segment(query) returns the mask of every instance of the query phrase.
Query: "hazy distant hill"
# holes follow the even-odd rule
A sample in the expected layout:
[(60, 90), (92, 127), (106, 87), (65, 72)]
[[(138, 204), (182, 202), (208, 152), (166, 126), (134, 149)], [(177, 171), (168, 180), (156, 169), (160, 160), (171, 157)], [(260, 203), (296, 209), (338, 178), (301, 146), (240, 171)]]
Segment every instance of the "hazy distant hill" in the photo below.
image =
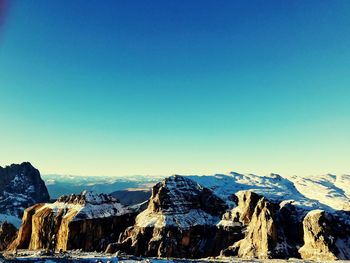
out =
[(152, 191), (150, 190), (152, 189), (129, 189), (125, 190), (119, 190), (111, 193), (111, 195), (119, 200), (122, 204), (127, 205), (133, 205), (141, 203), (148, 200), (151, 196)]
[[(85, 177), (81, 176), (65, 175), (49, 174), (51, 175), (42, 175), (42, 177), (45, 182), (51, 197), (56, 200), (59, 196), (73, 193), (77, 194), (85, 190), (94, 191), (98, 193), (111, 193), (122, 190), (130, 189), (140, 189), (149, 190), (155, 184), (164, 178), (166, 176), (127, 176), (123, 177), (101, 176), (93, 176)], [(117, 192), (116, 197), (119, 198), (121, 197)], [(136, 192), (130, 194), (135, 196)], [(143, 190), (138, 195), (142, 194)]]

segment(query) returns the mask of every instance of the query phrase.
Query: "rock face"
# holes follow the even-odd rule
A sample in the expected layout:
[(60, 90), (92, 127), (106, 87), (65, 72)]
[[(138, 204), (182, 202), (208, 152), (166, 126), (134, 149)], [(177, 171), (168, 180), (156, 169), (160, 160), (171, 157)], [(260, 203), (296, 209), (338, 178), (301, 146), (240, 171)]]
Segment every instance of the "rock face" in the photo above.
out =
[(327, 260), (329, 261), (339, 259), (350, 259), (350, 238), (349, 225), (345, 225), (337, 218), (321, 210), (315, 210), (308, 213), (303, 222), (304, 236), (304, 244), (299, 251), (302, 258), (309, 260)]
[(197, 258), (211, 255), (218, 254), (220, 250), (215, 239), (219, 234), (216, 225), (220, 220), (220, 216), (224, 213), (227, 208), (225, 202), (213, 194), (211, 190), (204, 188), (190, 179), (180, 176), (175, 175), (164, 180), (153, 187), (152, 195), (149, 201), (147, 209), (139, 214), (136, 218), (135, 225), (127, 229), (117, 244), (111, 244), (107, 250), (109, 252), (114, 252), (117, 250), (122, 250), (128, 253), (136, 255), (168, 257), (180, 257)]
[(261, 198), (258, 202), (251, 217), (247, 233), (245, 238), (235, 244), (236, 247), (238, 247), (238, 256), (241, 257), (248, 258), (246, 257), (265, 259), (270, 258), (270, 254), (276, 246), (277, 242), (277, 227), (274, 218), (274, 213), (270, 203), (264, 198)]
[(97, 194), (90, 192), (83, 192), (79, 195), (62, 196), (54, 204), (38, 204), (26, 209), (22, 221), (22, 225), (16, 240), (10, 245), (9, 250), (13, 250), (17, 248), (28, 249), (53, 249), (57, 251), (76, 249), (81, 249), (85, 251), (101, 251), (105, 249), (108, 244), (117, 240), (120, 233), (133, 224), (137, 211), (123, 206), (115, 199), (109, 195)]
[(37, 203), (46, 202), (50, 200), (49, 194), (43, 180), (41, 179), (39, 171), (33, 167), (30, 163), (26, 162), (20, 164), (14, 164), (4, 167), (0, 167), (0, 214), (12, 215), (21, 218), (23, 214), (24, 209)]
[(6, 221), (1, 224), (0, 225), (0, 251), (1, 251), (5, 250), (10, 243), (15, 239), (17, 231), (16, 227)]
[[(237, 256), (241, 258), (257, 258), (261, 259), (278, 258), (297, 258), (323, 260), (350, 259), (350, 226), (343, 217), (326, 216), (322, 213), (311, 211), (306, 217), (307, 211), (295, 205), (292, 200), (280, 202), (271, 201), (262, 196), (250, 191), (239, 191), (231, 199), (236, 203), (236, 207), (229, 211), (223, 202), (209, 190), (197, 184), (190, 179), (179, 176), (173, 176), (155, 186), (147, 209), (138, 215), (134, 226), (127, 229), (118, 242), (109, 245), (107, 252), (123, 251), (127, 253), (142, 256), (175, 257), (198, 258), (210, 256)], [(221, 221), (217, 221), (221, 214)]]
[[(297, 256), (297, 247), (302, 244), (301, 233), (299, 230), (301, 226), (300, 216), (303, 214), (300, 211), (296, 212), (295, 208), (289, 202), (280, 204), (275, 203), (268, 200), (264, 197), (249, 191), (241, 191), (236, 194), (237, 200), (237, 207), (225, 215), (220, 225), (227, 225), (233, 222), (242, 226), (242, 230), (245, 234), (243, 238), (227, 248), (220, 253), (227, 256), (236, 256), (244, 258), (257, 258), (261, 259), (276, 258), (285, 258)], [(289, 231), (291, 225), (294, 229)], [(296, 218), (295, 215), (301, 215)]]

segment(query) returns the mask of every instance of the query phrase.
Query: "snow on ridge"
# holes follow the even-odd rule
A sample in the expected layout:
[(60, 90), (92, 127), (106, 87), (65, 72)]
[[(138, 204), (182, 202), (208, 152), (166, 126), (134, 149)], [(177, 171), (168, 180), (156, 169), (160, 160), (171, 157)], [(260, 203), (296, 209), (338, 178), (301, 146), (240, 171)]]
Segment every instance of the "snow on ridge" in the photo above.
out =
[(217, 215), (212, 215), (197, 204), (197, 200), (203, 192), (204, 187), (197, 182), (186, 176), (173, 175), (158, 183), (153, 190), (152, 199), (156, 200), (157, 205), (155, 210), (152, 205), (142, 212), (136, 217), (136, 226), (144, 228), (145, 227), (153, 227), (157, 228), (170, 227), (176, 227), (182, 229), (187, 229), (194, 226), (216, 225), (220, 220)]
[[(315, 210), (320, 209), (332, 212), (339, 210), (345, 210), (350, 211), (349, 201), (350, 203), (350, 176), (346, 175), (337, 176), (333, 175), (313, 176), (306, 177), (296, 176), (283, 176), (276, 174), (265, 175), (243, 174), (232, 172), (227, 174), (203, 175), (204, 176), (191, 175), (183, 176), (194, 181), (199, 185), (192, 189), (205, 187), (210, 189), (219, 197), (227, 201), (231, 208), (235, 207), (230, 197), (235, 194), (248, 190), (264, 196), (268, 199), (280, 202), (281, 206), (290, 203), (302, 209), (309, 210)], [(186, 228), (190, 225), (220, 224), (225, 223), (199, 209), (194, 210), (178, 209), (186, 206), (185, 200), (180, 200), (189, 188), (186, 188), (184, 182), (177, 184), (173, 182), (175, 177), (168, 177), (168, 187), (170, 196), (178, 198), (172, 201), (176, 211), (171, 210), (160, 213), (156, 213), (146, 210), (139, 214), (136, 219), (136, 225), (140, 227), (152, 227), (177, 226), (181, 228)], [(205, 222), (201, 222), (201, 218), (205, 218)], [(179, 202), (180, 206), (176, 207)]]
[[(289, 200), (293, 200), (293, 204), (308, 210), (320, 208), (328, 211), (341, 210), (350, 211), (350, 175), (333, 175), (329, 174), (320, 176), (283, 176), (276, 174), (272, 174), (263, 176), (252, 174), (242, 174), (234, 172), (226, 174), (204, 175), (200, 176), (194, 175), (187, 176), (201, 185), (215, 191), (213, 192), (224, 200), (228, 200), (231, 195), (242, 190), (249, 190), (262, 195), (271, 200), (280, 201)], [(231, 201), (230, 205), (233, 206)]]
[(183, 213), (175, 213), (170, 215), (161, 213), (155, 213), (146, 209), (146, 210), (142, 212), (136, 217), (136, 221), (135, 225), (139, 227), (151, 227), (160, 228), (172, 226), (177, 227), (183, 229), (187, 229), (194, 226), (201, 225), (201, 226), (208, 225), (216, 225), (220, 220), (220, 218), (209, 214), (200, 209), (192, 209)]
[(119, 216), (128, 213), (133, 212), (133, 210), (120, 204), (116, 199), (111, 196), (103, 194), (99, 194), (89, 191), (83, 191), (80, 195), (76, 195), (64, 196), (60, 198), (55, 202), (46, 204), (38, 210), (51, 209), (55, 214), (59, 211), (66, 210), (64, 217), (69, 217), (74, 214), (74, 221), (86, 219), (103, 218), (114, 216)]
[(330, 209), (350, 211), (350, 176), (342, 175), (341, 176), (328, 174), (327, 175), (319, 176), (300, 177), (294, 176), (289, 179), (294, 183), (297, 190), (307, 198), (314, 200), (318, 200), (322, 204)]

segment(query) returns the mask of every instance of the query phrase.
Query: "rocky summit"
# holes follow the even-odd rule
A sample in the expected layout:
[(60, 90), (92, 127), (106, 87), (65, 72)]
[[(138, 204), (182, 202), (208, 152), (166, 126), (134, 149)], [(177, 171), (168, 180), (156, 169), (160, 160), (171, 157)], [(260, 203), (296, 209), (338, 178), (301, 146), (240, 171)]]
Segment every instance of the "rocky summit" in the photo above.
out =
[(147, 209), (140, 213), (136, 218), (135, 225), (127, 229), (117, 244), (112, 244), (108, 247), (107, 252), (113, 252), (120, 250), (136, 255), (154, 256), (163, 257), (181, 257), (198, 258), (212, 255), (217, 250), (215, 240), (217, 229), (216, 225), (227, 208), (225, 202), (214, 194), (211, 190), (205, 188), (188, 178), (176, 175), (168, 178), (154, 186), (152, 192)]
[(46, 202), (50, 200), (49, 194), (44, 182), (41, 178), (39, 171), (32, 166), (28, 161), (21, 164), (14, 164), (4, 167), (0, 167), (0, 214), (12, 215), (21, 218), (23, 214), (24, 209), (37, 203)]
[(106, 247), (108, 243), (116, 240), (121, 232), (134, 223), (137, 210), (125, 207), (110, 195), (100, 194), (85, 191), (78, 195), (72, 194), (68, 196), (62, 196), (54, 203), (38, 204), (26, 209), (22, 221), (22, 225), (20, 229), (16, 240), (10, 245), (9, 250), (24, 249), (29, 249), (33, 250), (40, 249), (50, 249), (58, 251), (62, 251), (74, 249), (81, 249), (85, 251), (100, 251)]
[(44, 182), (41, 178), (39, 171), (32, 166), (28, 161), (21, 164), (14, 164), (4, 167), (0, 167), (0, 251), (5, 249), (12, 241), (15, 237), (17, 229), (20, 225), (20, 218), (22, 218), (23, 213), (26, 208), (37, 203), (46, 202), (50, 200), (49, 194)]

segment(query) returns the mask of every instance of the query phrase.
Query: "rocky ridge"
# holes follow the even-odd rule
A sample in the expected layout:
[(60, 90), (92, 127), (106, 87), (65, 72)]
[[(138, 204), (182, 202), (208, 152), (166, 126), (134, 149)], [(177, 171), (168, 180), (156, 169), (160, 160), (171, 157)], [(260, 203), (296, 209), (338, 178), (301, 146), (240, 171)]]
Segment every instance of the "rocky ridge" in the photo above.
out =
[(152, 192), (147, 209), (140, 213), (136, 218), (135, 225), (127, 229), (121, 237), (118, 243), (112, 244), (107, 248), (107, 252), (114, 252), (117, 250), (122, 250), (131, 254), (138, 255), (164, 257), (183, 257), (196, 258), (209, 256), (216, 252), (213, 250), (218, 250), (215, 240), (217, 229), (216, 225), (220, 220), (221, 215), (226, 211), (227, 205), (210, 190), (201, 186), (192, 180), (185, 177), (175, 175), (168, 178), (154, 186)]
[[(281, 201), (270, 200), (263, 196), (250, 191), (240, 191), (230, 197), (230, 202), (235, 203), (234, 208), (225, 212), (225, 205), (212, 191), (185, 177), (173, 176), (155, 186), (147, 208), (136, 217), (135, 225), (127, 229), (117, 243), (110, 244), (106, 252), (115, 252), (119, 250), (135, 255), (165, 257), (179, 257), (196, 258), (210, 256), (235, 256), (243, 258), (253, 258), (266, 259), (275, 258), (330, 259), (349, 259), (350, 246), (349, 248), (350, 225), (345, 212), (330, 213), (325, 211), (320, 212), (328, 221), (328, 225), (334, 224), (338, 227), (324, 227), (324, 221), (310, 218), (310, 215), (317, 214), (317, 210), (308, 211), (292, 200)], [(211, 202), (202, 202), (200, 196), (202, 191), (209, 194)], [(216, 213), (215, 216), (201, 213), (209, 210)], [(190, 215), (195, 212), (195, 216)]]
[(26, 209), (22, 221), (22, 225), (19, 231), (17, 238), (9, 247), (10, 250), (23, 249), (50, 249), (58, 251), (76, 249), (82, 249), (85, 251), (100, 251), (105, 248), (107, 244), (117, 239), (120, 233), (127, 227), (133, 224), (137, 211), (136, 209), (125, 207), (110, 195), (100, 194), (85, 191), (78, 195), (72, 194), (68, 196), (62, 196), (54, 203), (48, 203), (38, 204)]

